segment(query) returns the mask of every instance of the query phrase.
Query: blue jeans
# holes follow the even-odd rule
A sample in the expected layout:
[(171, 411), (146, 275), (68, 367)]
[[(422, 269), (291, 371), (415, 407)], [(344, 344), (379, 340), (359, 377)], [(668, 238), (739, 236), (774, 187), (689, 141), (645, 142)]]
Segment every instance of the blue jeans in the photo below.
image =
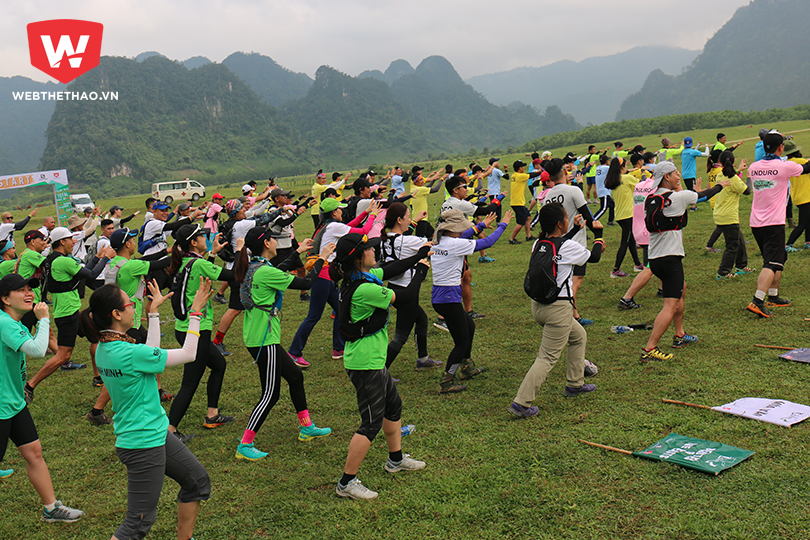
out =
[(299, 327), (288, 350), (291, 355), (299, 357), (303, 355), (303, 350), (312, 331), (323, 315), (324, 306), (328, 303), (336, 313), (333, 325), (333, 350), (343, 351), (345, 342), (339, 331), (339, 293), (337, 287), (332, 281), (319, 277), (313, 285), (310, 292), (309, 313)]

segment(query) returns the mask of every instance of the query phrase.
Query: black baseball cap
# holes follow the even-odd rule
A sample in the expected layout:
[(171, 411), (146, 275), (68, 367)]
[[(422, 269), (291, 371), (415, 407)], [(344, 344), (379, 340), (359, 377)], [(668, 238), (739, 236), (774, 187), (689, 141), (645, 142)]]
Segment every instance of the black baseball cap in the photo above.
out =
[(365, 178), (359, 178), (353, 182), (352, 186), (355, 192), (355, 193), (359, 193), (362, 189), (368, 187), (370, 188), (373, 185)]
[(768, 153), (773, 153), (784, 143), (785, 137), (780, 133), (773, 131), (768, 133), (763, 140), (763, 146), (764, 150)]
[(353, 254), (359, 250), (364, 250), (370, 247), (375, 247), (380, 244), (381, 240), (379, 237), (371, 238), (364, 234), (356, 233), (350, 233), (343, 236), (337, 243), (335, 254), (335, 261), (341, 263), (345, 261)]
[(137, 229), (131, 229), (124, 227), (113, 232), (110, 237), (110, 244), (113, 249), (117, 251), (123, 247), (130, 238), (137, 237), (139, 233)]
[(22, 289), (25, 285), (29, 285), (33, 289), (39, 287), (40, 283), (38, 279), (34, 277), (27, 279), (16, 273), (11, 273), (0, 279), (0, 297), (7, 295), (9, 292)]
[(27, 244), (33, 240), (38, 238), (44, 240), (47, 238), (42, 232), (37, 229), (35, 229), (27, 232), (24, 237), (24, 243)]

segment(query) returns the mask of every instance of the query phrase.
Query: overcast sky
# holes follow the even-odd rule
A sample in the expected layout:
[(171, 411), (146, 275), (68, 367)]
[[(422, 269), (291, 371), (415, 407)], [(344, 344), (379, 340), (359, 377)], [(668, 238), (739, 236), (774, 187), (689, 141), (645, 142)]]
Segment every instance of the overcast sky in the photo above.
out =
[(23, 2), (5, 2), (0, 20), (0, 76), (21, 75), (43, 81), (51, 79), (30, 65), (26, 29), (29, 22), (64, 18), (94, 21), (104, 24), (102, 55), (134, 57), (141, 52), (155, 50), (170, 58), (181, 60), (200, 55), (219, 62), (235, 51), (257, 52), (270, 57), (286, 68), (312, 75), (324, 63), (353, 76), (369, 68), (384, 71), (392, 60), (403, 58), (416, 67), (426, 56), (441, 55), (447, 58), (463, 78), (525, 66), (540, 66), (563, 59), (576, 60), (613, 54), (641, 45), (666, 45), (698, 50), (747, 0), (727, 0), (663, 2), (624, 0), (620, 2), (527, 0), (482, 1), (410, 0), (391, 2), (384, 0), (178, 0), (70, 0), (31, 0)]

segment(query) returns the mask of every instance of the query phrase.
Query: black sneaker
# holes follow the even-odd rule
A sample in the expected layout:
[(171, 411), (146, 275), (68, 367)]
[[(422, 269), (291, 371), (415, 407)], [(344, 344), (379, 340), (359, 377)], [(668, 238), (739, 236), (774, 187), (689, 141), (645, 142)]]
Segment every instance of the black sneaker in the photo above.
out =
[(511, 239), (507, 242), (511, 245), (518, 245), (522, 243), (522, 242), (516, 239)]
[(658, 298), (663, 298), (663, 290), (659, 288), (657, 291), (656, 296)]
[(194, 433), (184, 434), (178, 431), (175, 431), (174, 434), (182, 443), (187, 445), (187, 443), (191, 440), (197, 436)]
[(112, 421), (103, 411), (97, 415), (93, 415), (91, 411), (86, 414), (85, 418), (90, 422), (95, 425), (108, 425), (112, 423)]
[(786, 307), (791, 305), (791, 301), (789, 299), (785, 299), (778, 296), (768, 296), (768, 300), (766, 306), (769, 307)]
[(760, 317), (767, 318), (772, 316), (772, 312), (771, 312), (766, 308), (764, 300), (760, 300), (755, 297), (748, 305), (746, 309), (760, 316)]
[(223, 304), (227, 304), (228, 302), (224, 295), (218, 293), (214, 295), (213, 300), (218, 303)]
[(86, 368), (87, 364), (77, 363), (72, 361), (68, 361), (68, 362), (60, 366), (61, 371), (70, 371), (82, 369)]
[(102, 380), (101, 376), (97, 376), (92, 378), (92, 386), (95, 387), (100, 387), (104, 386), (103, 380)]
[(619, 309), (629, 310), (638, 309), (642, 307), (642, 305), (636, 303), (633, 298), (628, 300), (623, 298), (621, 298), (618, 304)]
[(472, 310), (468, 312), (468, 313), (473, 320), (482, 319), (486, 317), (486, 315), (478, 313), (473, 310)]
[(308, 293), (304, 293), (299, 296), (299, 301), (304, 302), (308, 302), (310, 299), (311, 298), (309, 294)]
[(227, 424), (233, 422), (234, 418), (233, 416), (227, 416), (219, 413), (213, 417), (205, 417), (204, 420), (203, 427), (210, 429), (213, 429), (222, 425)]
[(224, 342), (223, 343), (215, 344), (215, 346), (223, 357), (227, 357), (232, 355), (232, 352), (228, 351), (225, 347)]
[(438, 318), (433, 324), (433, 326), (439, 329), (444, 331), (449, 332), (449, 329), (447, 325), (445, 320), (441, 318)]

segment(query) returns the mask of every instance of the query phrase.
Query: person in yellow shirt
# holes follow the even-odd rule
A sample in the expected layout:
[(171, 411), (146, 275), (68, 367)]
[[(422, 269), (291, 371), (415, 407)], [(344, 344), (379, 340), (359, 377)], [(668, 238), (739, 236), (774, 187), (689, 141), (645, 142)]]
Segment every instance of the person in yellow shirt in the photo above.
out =
[(608, 171), (605, 177), (605, 187), (611, 190), (616, 207), (615, 212), (616, 223), (621, 227), (621, 240), (617, 253), (614, 268), (610, 275), (613, 279), (630, 275), (621, 271), (621, 265), (628, 249), (634, 261), (634, 271), (641, 272), (644, 268), (639, 258), (636, 244), (632, 229), (633, 207), (633, 190), (640, 180), (627, 173), (627, 163), (624, 158), (614, 157), (611, 161)]
[[(715, 186), (719, 175), (722, 180), (722, 170), (723, 166), (720, 162), (720, 157), (724, 151), (718, 150), (713, 150), (708, 158), (707, 163), (708, 186), (711, 188)], [(721, 250), (713, 246), (723, 232), (719, 227), (715, 227), (708, 240), (704, 249), (710, 253), (715, 253)], [(715, 196), (709, 200), (710, 207), (713, 209), (715, 205)]]
[[(803, 175), (790, 178), (791, 190), (791, 196), (793, 203), (797, 205), (799, 212), (799, 221), (797, 226), (792, 231), (788, 239), (786, 248), (789, 254), (800, 250), (792, 246), (804, 231), (805, 237), (805, 242), (804, 249), (810, 249), (810, 175)], [(802, 165), (807, 163), (807, 159), (803, 158), (800, 151), (802, 147), (796, 144), (794, 140), (789, 139), (784, 142), (785, 149), (782, 155), (787, 155), (789, 161), (792, 161)]]
[(743, 158), (737, 171), (734, 166), (735, 157), (732, 151), (727, 150), (722, 152), (717, 161), (719, 166), (711, 170), (720, 172), (714, 176), (715, 183), (719, 180), (728, 179), (732, 183), (713, 198), (714, 202), (713, 215), (716, 226), (724, 236), (725, 248), (717, 274), (715, 279), (720, 280), (733, 278), (739, 275), (754, 272), (747, 267), (748, 259), (745, 241), (740, 228), (739, 211), (739, 205), (740, 195), (749, 195), (752, 191), (752, 186), (742, 181), (741, 176), (743, 171), (747, 170), (747, 161)]
[(345, 179), (341, 179), (338, 174), (337, 180), (330, 184), (326, 184), (327, 177), (320, 168), (316, 177), (316, 182), (311, 189), (311, 193), (315, 203), (311, 208), (311, 214), (314, 224), (315, 231), (317, 230), (320, 223), (320, 203), (322, 198), (322, 194), (328, 189), (331, 188), (335, 190), (340, 194), (346, 181), (350, 177), (351, 173), (347, 174)]
[(511, 198), (511, 207), (514, 212), (517, 224), (512, 233), (509, 244), (520, 244), (516, 237), (521, 229), (525, 229), (526, 237), (527, 242), (534, 240), (530, 231), (530, 213), (525, 204), (525, 193), (527, 189), (529, 180), (540, 176), (543, 171), (539, 169), (529, 173), (524, 172), (526, 165), (523, 161), (518, 160), (513, 163), (513, 173), (511, 176), (511, 184), (510, 188)]
[[(442, 171), (436, 171), (425, 178), (420, 171), (417, 176), (412, 179), (413, 185), (411, 192), (412, 197), (411, 202), (411, 216), (420, 216), (423, 212), (426, 217), (428, 214), (428, 207), (427, 198), (429, 194), (437, 193), (442, 187), (442, 182), (447, 175), (442, 173)], [(427, 219), (422, 219), (417, 222), (417, 226), (415, 232), (416, 236), (428, 238), (432, 236), (433, 232), (432, 227)], [(426, 185), (426, 180), (430, 180), (430, 183)]]

